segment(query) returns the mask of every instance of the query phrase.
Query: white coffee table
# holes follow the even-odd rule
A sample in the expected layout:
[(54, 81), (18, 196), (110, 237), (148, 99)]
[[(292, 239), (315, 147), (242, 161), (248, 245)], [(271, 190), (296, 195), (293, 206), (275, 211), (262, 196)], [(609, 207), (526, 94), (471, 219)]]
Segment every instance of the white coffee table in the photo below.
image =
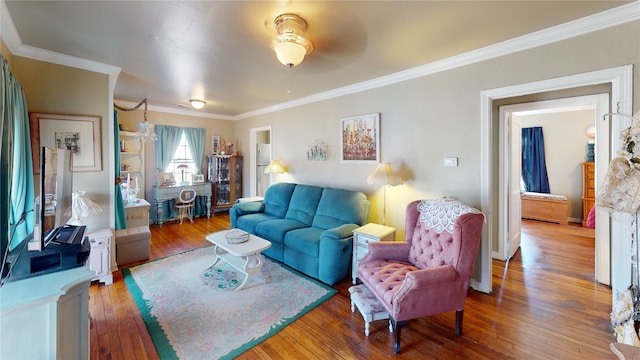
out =
[(214, 248), (215, 258), (212, 267), (221, 259), (239, 271), (246, 275), (245, 279), (242, 283), (235, 291), (239, 290), (252, 278), (257, 274), (261, 274), (261, 268), (264, 262), (264, 258), (261, 252), (272, 246), (271, 242), (251, 234), (249, 240), (243, 243), (235, 244), (229, 244), (225, 237), (226, 233), (230, 230), (225, 230), (206, 235), (206, 239), (214, 244)]

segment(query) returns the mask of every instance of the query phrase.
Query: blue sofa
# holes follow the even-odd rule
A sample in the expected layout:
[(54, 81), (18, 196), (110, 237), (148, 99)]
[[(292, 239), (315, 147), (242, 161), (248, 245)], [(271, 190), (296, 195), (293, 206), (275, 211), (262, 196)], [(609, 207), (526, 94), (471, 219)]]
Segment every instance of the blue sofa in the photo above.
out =
[(270, 241), (272, 245), (264, 254), (318, 280), (331, 285), (345, 278), (349, 273), (352, 251), (352, 231), (368, 221), (370, 203), (362, 192), (290, 183), (277, 183), (271, 185), (266, 192), (263, 201), (234, 204), (230, 209), (230, 217), (231, 227), (240, 229)]

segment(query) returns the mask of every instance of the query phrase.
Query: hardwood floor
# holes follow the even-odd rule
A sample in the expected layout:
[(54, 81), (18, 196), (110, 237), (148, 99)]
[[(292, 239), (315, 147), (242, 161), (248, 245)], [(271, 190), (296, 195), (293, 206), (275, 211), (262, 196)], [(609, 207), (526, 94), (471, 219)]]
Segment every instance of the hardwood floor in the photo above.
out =
[[(611, 304), (611, 288), (594, 282), (594, 231), (576, 226), (566, 226), (523, 220), (522, 248), (509, 262), (493, 261), (493, 293), (488, 295), (470, 289), (465, 306), (463, 336), (457, 337), (454, 333), (455, 312), (410, 321), (402, 331), (401, 354), (393, 355), (392, 336), (387, 329), (387, 322), (383, 320), (372, 322), (370, 337), (365, 337), (363, 320), (359, 313), (351, 313), (348, 289), (352, 284), (348, 278), (336, 285), (337, 294), (275, 335), (241, 355), (238, 359), (508, 359), (615, 359), (607, 347), (614, 340), (609, 323)], [(89, 309), (93, 317), (91, 332), (91, 359), (157, 359), (158, 355), (137, 308), (124, 283), (121, 272), (116, 271), (113, 285), (105, 286), (95, 282), (91, 285)], [(208, 233), (227, 228), (229, 224), (228, 214), (223, 213), (209, 219), (199, 218), (192, 224), (167, 223), (162, 228), (152, 225), (151, 260), (210, 245), (203, 237)]]

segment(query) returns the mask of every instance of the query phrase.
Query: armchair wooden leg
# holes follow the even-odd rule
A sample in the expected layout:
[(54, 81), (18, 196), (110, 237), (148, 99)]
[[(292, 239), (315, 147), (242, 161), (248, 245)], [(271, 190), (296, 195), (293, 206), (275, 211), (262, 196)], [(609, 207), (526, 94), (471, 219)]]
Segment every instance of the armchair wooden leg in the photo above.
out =
[(456, 325), (455, 330), (456, 336), (460, 336), (462, 335), (463, 315), (464, 310), (457, 310), (456, 313)]
[(398, 322), (390, 316), (390, 320), (392, 325), (395, 341), (394, 346), (394, 352), (395, 354), (399, 354), (400, 350), (400, 338), (401, 328), (405, 326), (407, 323), (407, 321), (402, 321)]

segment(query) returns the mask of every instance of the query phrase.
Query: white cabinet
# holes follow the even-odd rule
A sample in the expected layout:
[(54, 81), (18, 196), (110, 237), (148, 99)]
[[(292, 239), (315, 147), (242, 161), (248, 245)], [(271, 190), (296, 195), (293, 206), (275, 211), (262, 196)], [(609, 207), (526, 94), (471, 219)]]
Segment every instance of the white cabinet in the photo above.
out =
[(91, 245), (91, 250), (89, 260), (89, 268), (97, 274), (92, 280), (97, 280), (104, 283), (105, 285), (109, 285), (113, 283), (112, 269), (117, 269), (117, 265), (115, 262), (115, 246), (114, 235), (111, 229), (103, 229), (87, 233), (86, 235)]
[(368, 246), (369, 242), (386, 241), (395, 241), (395, 228), (390, 227), (373, 223), (369, 223), (353, 231), (353, 247), (352, 270), (352, 280), (353, 284), (356, 284), (357, 272), (358, 265), (360, 261), (368, 252)]
[[(139, 191), (137, 195), (138, 198), (144, 198), (145, 194), (145, 187), (144, 172), (145, 168), (144, 149), (144, 141), (134, 132), (120, 131), (120, 163), (121, 177), (125, 183), (129, 177), (131, 188), (139, 187)], [(125, 203), (128, 200), (124, 197)]]
[(0, 289), (0, 355), (0, 359), (89, 359), (90, 323), (88, 307), (90, 279), (95, 275), (82, 266), (72, 269), (6, 283)]
[(150, 203), (144, 199), (140, 199), (135, 203), (125, 203), (125, 214), (126, 216), (127, 228), (132, 228), (142, 226), (149, 226), (149, 219)]

